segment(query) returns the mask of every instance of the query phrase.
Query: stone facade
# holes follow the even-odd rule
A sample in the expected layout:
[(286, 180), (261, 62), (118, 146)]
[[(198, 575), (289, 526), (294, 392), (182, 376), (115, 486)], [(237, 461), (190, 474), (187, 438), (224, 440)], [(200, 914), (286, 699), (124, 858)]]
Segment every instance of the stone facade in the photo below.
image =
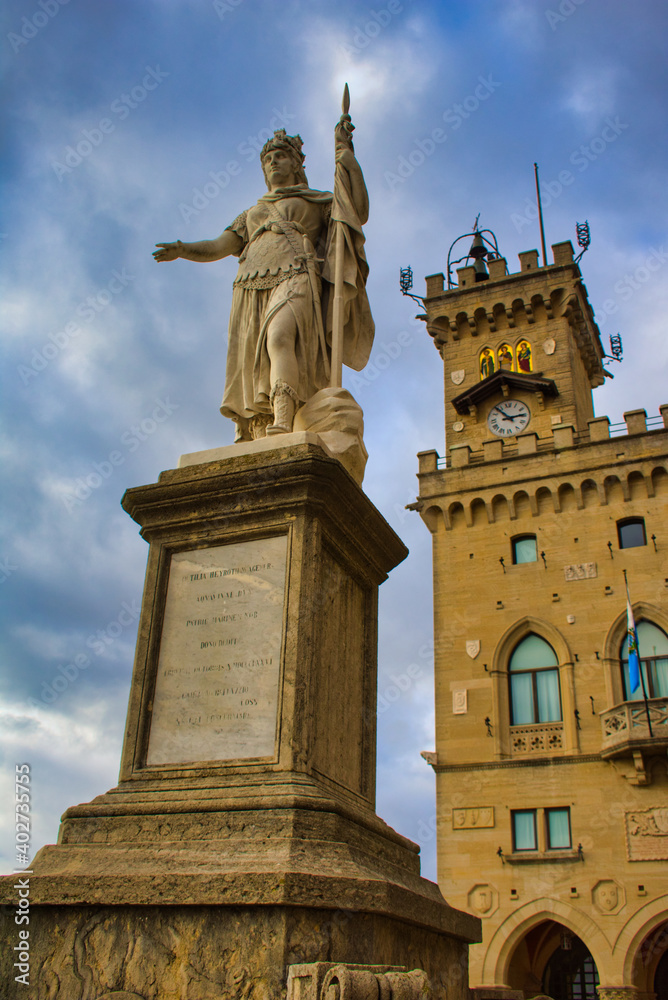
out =
[[(419, 454), (419, 511), (433, 537), (435, 627), (436, 753), (425, 754), (437, 774), (438, 882), (447, 898), (483, 919), (483, 943), (472, 948), (470, 981), (477, 997), (549, 994), (544, 977), (583, 942), (598, 970), (601, 996), (654, 995), (656, 975), (667, 975), (668, 856), (668, 690), (649, 699), (651, 737), (643, 700), (627, 700), (619, 654), (627, 632), (625, 569), (636, 622), (649, 622), (668, 635), (668, 405), (648, 421), (644, 409), (625, 413), (625, 426), (611, 428), (607, 417), (594, 417), (592, 390), (606, 378), (600, 337), (570, 242), (554, 245), (554, 264), (539, 269), (535, 250), (520, 255), (521, 272), (508, 275), (505, 260), (491, 261), (489, 280), (475, 283), (473, 268), (460, 269), (458, 287), (445, 291), (443, 274), (427, 278), (426, 325), (444, 362), (447, 459), (442, 463), (434, 451)], [(553, 650), (550, 696), (530, 664), (523, 663), (528, 703), (510, 672), (512, 654), (528, 636), (537, 636)], [(629, 547), (624, 524), (641, 533)]]

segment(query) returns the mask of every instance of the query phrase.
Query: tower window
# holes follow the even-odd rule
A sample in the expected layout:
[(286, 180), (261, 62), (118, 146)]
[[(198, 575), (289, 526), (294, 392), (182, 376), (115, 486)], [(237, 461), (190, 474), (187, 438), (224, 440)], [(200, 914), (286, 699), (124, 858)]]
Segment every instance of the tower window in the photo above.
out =
[[(645, 689), (649, 698), (668, 698), (668, 636), (659, 628), (649, 621), (641, 620), (637, 624), (639, 662)], [(628, 636), (621, 646), (620, 656), (624, 687), (625, 701), (636, 701), (643, 699), (643, 684), (639, 682), (635, 689), (631, 690), (628, 657)]]
[(511, 726), (562, 721), (562, 716), (558, 664), (556, 654), (550, 645), (538, 635), (530, 634), (517, 645), (509, 661), (509, 673), (511, 716)]
[(569, 808), (549, 808), (545, 810), (546, 828), (546, 841), (548, 850), (561, 849), (571, 849), (570, 812)]
[(518, 810), (511, 813), (513, 844), (513, 851), (518, 851), (537, 850), (536, 810)]
[(513, 564), (519, 564), (533, 562), (537, 561), (537, 556), (536, 535), (521, 535), (512, 539), (512, 558)]
[(620, 549), (642, 546), (647, 545), (646, 538), (644, 518), (628, 518), (617, 522), (618, 540)]

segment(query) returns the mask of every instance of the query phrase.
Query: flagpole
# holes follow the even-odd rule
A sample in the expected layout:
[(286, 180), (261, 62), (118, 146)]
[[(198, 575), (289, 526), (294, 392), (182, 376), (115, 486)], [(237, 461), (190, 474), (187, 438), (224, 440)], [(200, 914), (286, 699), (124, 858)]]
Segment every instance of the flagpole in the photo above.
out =
[[(627, 621), (629, 652), (629, 668), (630, 666), (631, 640), (631, 632), (635, 640), (635, 653), (637, 658), (639, 677), (642, 690), (650, 739), (653, 738), (653, 733), (652, 728), (647, 694), (641, 660), (640, 662), (638, 637), (633, 615), (628, 587), (627, 572), (623, 568), (627, 600)], [(629, 684), (631, 683), (630, 678), (630, 668), (629, 671)]]
[[(344, 319), (343, 282), (344, 258), (344, 239), (343, 222), (335, 221), (334, 291), (332, 325), (332, 348), (330, 378), (330, 387), (342, 387), (342, 382)], [(352, 127), (349, 123), (348, 115), (350, 103), (349, 87), (346, 82), (344, 89), (342, 101), (342, 116), (339, 123), (347, 133), (349, 142), (352, 148), (350, 138)], [(341, 169), (337, 166), (337, 172)]]

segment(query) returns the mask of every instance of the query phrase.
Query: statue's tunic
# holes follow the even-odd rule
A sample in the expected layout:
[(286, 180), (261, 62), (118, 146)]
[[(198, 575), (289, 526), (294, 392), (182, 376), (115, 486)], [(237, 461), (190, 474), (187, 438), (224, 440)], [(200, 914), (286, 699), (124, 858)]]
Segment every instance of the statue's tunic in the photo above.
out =
[(273, 317), (282, 309), (290, 308), (296, 323), (295, 351), (299, 376), (297, 385), (292, 387), (301, 405), (329, 384), (334, 250), (332, 204), (336, 209), (336, 224), (342, 225), (346, 233), (343, 259), (344, 303), (343, 362), (359, 371), (366, 363), (372, 345), (374, 329), (365, 289), (368, 268), (364, 257), (362, 229), (345, 190), (345, 180), (337, 185), (342, 194), (312, 190), (305, 184), (282, 188), (267, 194), (228, 227), (242, 239), (239, 268), (234, 284), (228, 339), (226, 381), (221, 413), (242, 424), (254, 416), (271, 414), (270, 362), (267, 347), (267, 329)]
[(229, 328), (225, 393), (221, 407), (222, 414), (234, 419), (249, 418), (258, 413), (270, 414), (270, 366), (266, 343), (268, 324), (282, 308), (289, 308), (294, 316), (297, 331), (295, 347), (300, 383), (292, 387), (302, 403), (328, 384), (328, 361), (322, 326), (320, 263), (324, 255), (332, 194), (305, 189), (306, 197), (284, 197), (276, 200), (262, 199), (253, 207), (239, 216), (228, 228), (238, 234), (243, 241), (238, 272), (234, 285)]

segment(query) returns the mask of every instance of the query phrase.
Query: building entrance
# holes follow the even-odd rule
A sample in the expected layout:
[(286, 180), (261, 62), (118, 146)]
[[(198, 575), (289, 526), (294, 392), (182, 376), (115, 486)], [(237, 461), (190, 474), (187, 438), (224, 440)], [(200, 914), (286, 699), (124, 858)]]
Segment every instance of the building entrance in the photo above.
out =
[(523, 990), (525, 998), (542, 994), (554, 1000), (597, 1000), (598, 972), (594, 961), (585, 943), (563, 924), (553, 920), (543, 920), (528, 931), (515, 948), (507, 974), (508, 985), (515, 989)]
[(587, 948), (581, 940), (565, 931), (559, 946), (552, 954), (545, 967), (542, 979), (542, 991), (555, 1000), (596, 1000), (596, 989), (599, 979), (595, 963)]

